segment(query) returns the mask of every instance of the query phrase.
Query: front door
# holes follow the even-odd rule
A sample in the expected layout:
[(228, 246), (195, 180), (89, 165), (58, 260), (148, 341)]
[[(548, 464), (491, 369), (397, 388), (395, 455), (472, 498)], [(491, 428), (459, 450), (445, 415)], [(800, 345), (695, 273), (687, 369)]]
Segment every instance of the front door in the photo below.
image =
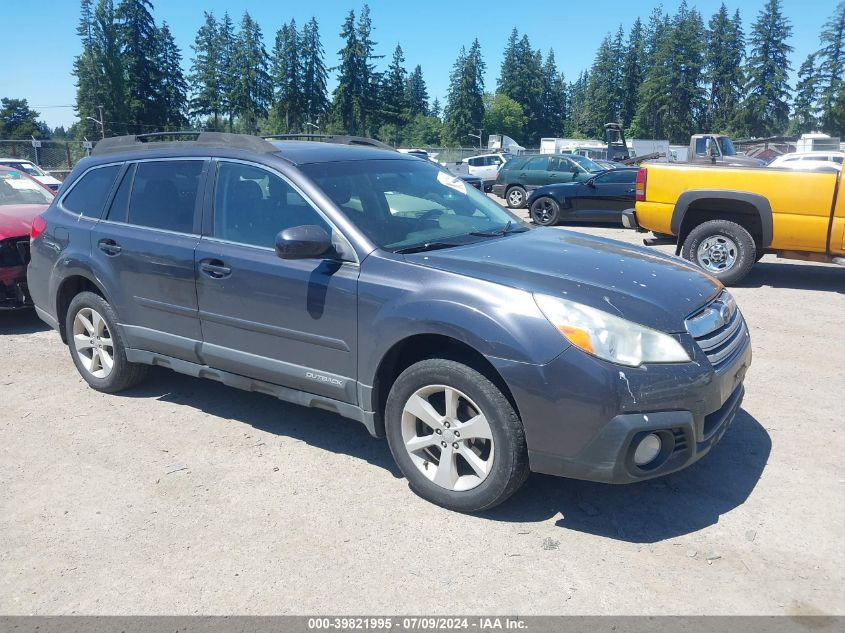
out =
[(337, 240), (344, 239), (293, 185), (277, 173), (256, 165), (218, 160), (211, 227), (196, 249), (197, 294), (203, 335), (202, 356), (208, 365), (233, 373), (356, 404), (357, 320), (357, 288), (359, 264), (335, 259), (281, 260), (274, 251), (275, 237), (282, 229), (303, 225), (320, 225)]
[(585, 183), (578, 188), (585, 194), (578, 201), (576, 208), (576, 215), (580, 218), (599, 221), (606, 220), (621, 221), (621, 212), (634, 206), (634, 192), (636, 171), (619, 169), (607, 171), (589, 181), (592, 185)]
[(581, 168), (567, 158), (563, 157), (552, 157), (549, 162), (546, 174), (545, 184), (567, 183), (572, 181)]

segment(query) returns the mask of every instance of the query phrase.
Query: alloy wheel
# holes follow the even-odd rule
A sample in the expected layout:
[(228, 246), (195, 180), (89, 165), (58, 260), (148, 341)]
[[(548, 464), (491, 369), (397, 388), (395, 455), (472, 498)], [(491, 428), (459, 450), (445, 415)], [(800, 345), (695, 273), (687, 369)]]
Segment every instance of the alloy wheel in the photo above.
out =
[(517, 207), (523, 204), (523, 195), (520, 189), (512, 189), (508, 194), (508, 201), (512, 207)]
[(484, 413), (466, 394), (452, 387), (441, 385), (430, 385), (418, 389), (408, 400), (403, 408), (401, 428), (404, 445), (415, 467), (432, 482), (448, 490), (455, 491), (471, 490), (481, 484), (491, 472), (494, 456), (494, 445), (491, 427)]
[(73, 321), (73, 342), (80, 361), (85, 370), (94, 377), (104, 379), (110, 375), (114, 366), (114, 343), (104, 318), (94, 309), (86, 307), (79, 310)]

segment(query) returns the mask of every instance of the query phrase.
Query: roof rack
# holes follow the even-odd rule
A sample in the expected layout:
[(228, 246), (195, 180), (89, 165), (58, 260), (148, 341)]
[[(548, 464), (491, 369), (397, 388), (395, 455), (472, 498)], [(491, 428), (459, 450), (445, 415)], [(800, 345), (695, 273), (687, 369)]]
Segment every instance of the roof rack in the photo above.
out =
[(393, 147), (382, 142), (371, 138), (365, 137), (345, 135), (313, 134), (301, 133), (303, 134), (290, 134), (266, 135), (261, 137), (270, 140), (298, 140), (313, 141), (349, 145), (358, 145), (396, 151)]
[(278, 152), (278, 148), (262, 138), (250, 135), (218, 132), (179, 131), (175, 132), (163, 132), (113, 137), (106, 138), (98, 142), (92, 151), (91, 155), (99, 155), (139, 149), (158, 149), (164, 147), (175, 147), (186, 141), (181, 139), (190, 137), (187, 141), (202, 146), (211, 147), (246, 150), (264, 153), (273, 153)]

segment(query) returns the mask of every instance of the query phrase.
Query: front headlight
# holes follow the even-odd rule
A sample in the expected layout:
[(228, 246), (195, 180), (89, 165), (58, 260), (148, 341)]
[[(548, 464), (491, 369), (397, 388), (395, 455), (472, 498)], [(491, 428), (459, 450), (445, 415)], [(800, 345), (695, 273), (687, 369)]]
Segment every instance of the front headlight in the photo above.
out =
[(614, 363), (635, 367), (645, 363), (670, 363), (691, 361), (690, 356), (677, 340), (667, 334), (626, 320), (597, 309), (567, 300), (546, 295), (535, 294), (534, 299), (545, 316), (573, 345), (595, 356)]

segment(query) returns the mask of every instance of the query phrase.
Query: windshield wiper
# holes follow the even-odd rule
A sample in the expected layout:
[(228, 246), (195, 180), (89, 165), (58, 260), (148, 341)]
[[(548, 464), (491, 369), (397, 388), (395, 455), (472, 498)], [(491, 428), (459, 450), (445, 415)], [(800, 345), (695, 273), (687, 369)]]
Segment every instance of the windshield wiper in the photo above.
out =
[(480, 231), (470, 232), (469, 234), (474, 236), (489, 237), (493, 237), (504, 236), (508, 234), (525, 232), (525, 231), (529, 230), (523, 227), (516, 227), (511, 229), (513, 223), (509, 220), (503, 227), (489, 231)]
[(401, 254), (407, 254), (442, 249), (461, 245), (460, 243), (439, 241), (433, 241), (406, 247), (393, 251), (394, 253)]

